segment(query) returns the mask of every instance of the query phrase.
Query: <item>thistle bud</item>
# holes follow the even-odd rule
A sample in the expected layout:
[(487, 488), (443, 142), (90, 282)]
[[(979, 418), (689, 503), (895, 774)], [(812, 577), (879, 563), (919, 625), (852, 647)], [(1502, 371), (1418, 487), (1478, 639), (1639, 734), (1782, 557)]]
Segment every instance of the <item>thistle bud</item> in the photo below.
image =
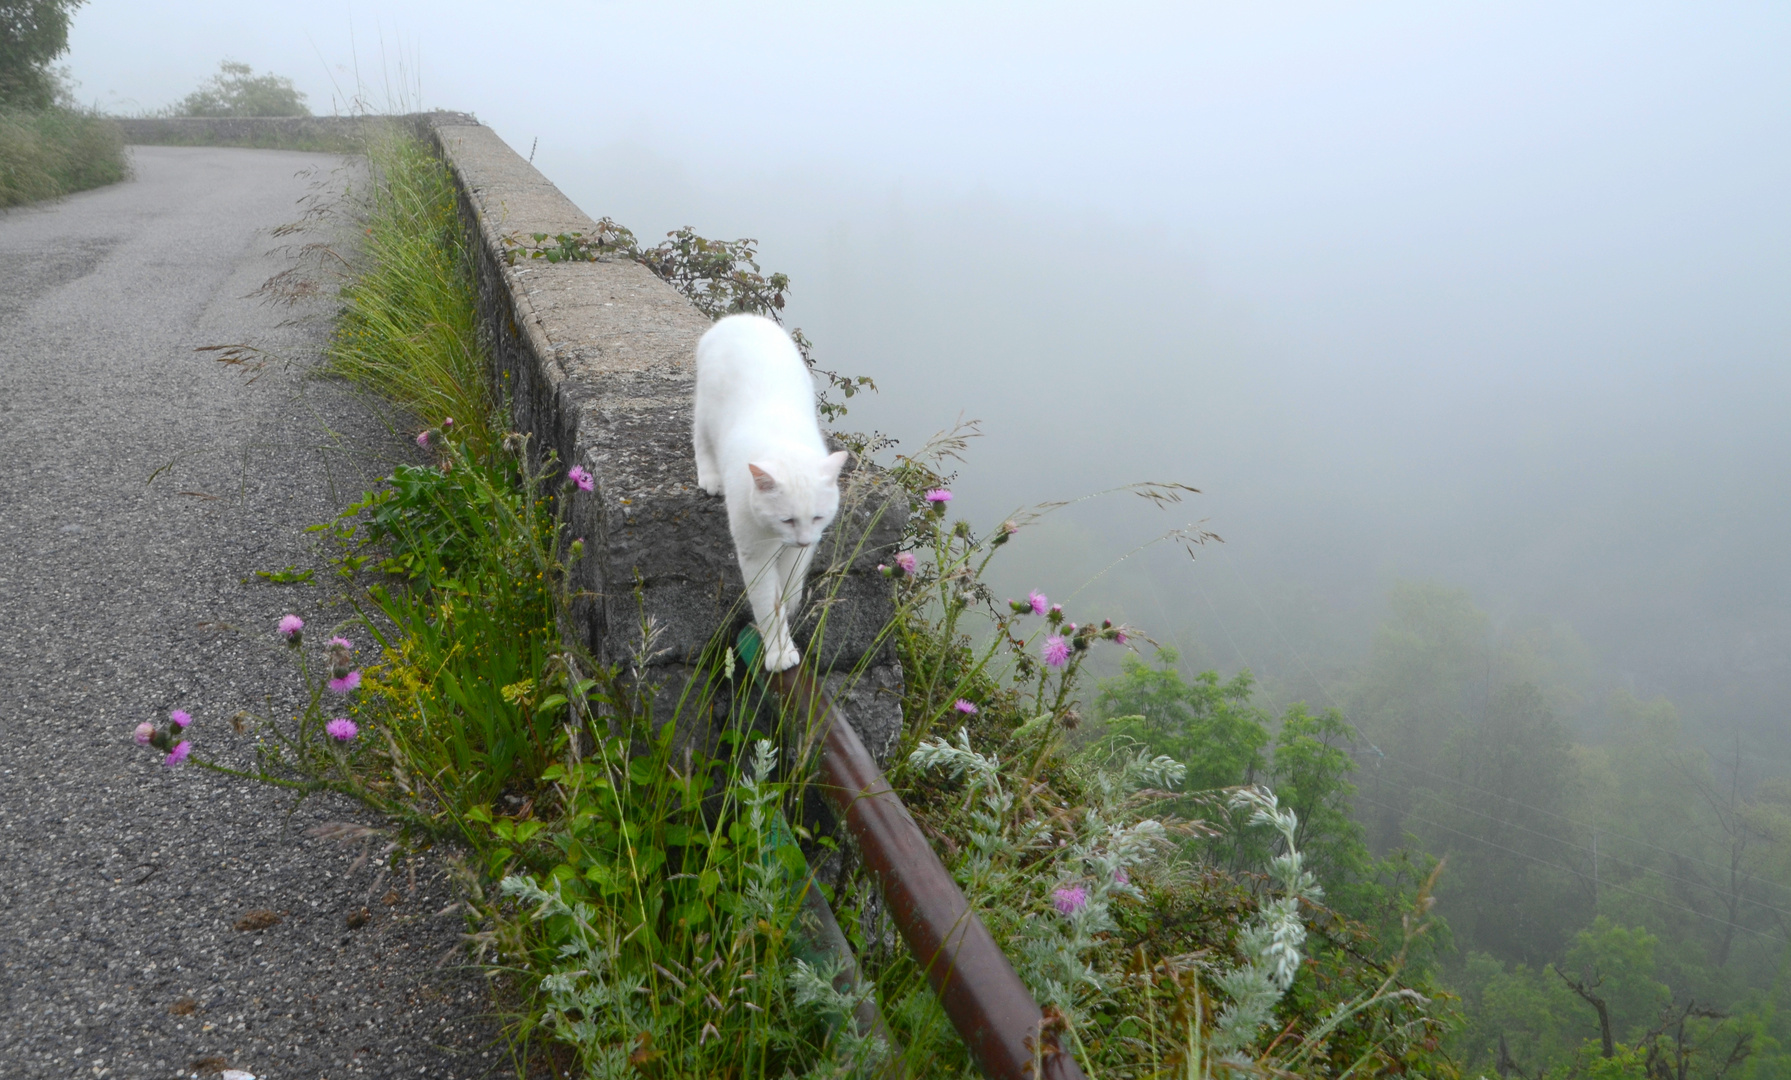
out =
[(573, 540), (569, 548), (569, 556), (572, 561), (576, 561), (582, 558), (585, 550), (584, 540), (581, 538)]

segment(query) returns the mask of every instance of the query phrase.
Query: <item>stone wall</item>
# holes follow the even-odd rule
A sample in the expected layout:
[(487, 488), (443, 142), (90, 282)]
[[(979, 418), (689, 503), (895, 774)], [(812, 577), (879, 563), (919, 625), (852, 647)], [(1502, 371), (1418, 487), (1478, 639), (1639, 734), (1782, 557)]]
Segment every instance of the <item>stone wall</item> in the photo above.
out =
[[(417, 118), (456, 178), (476, 254), (480, 316), (516, 429), (532, 434), (536, 451), (553, 453), (558, 471), (580, 464), (595, 476), (596, 490), (573, 498), (572, 532), (586, 540), (587, 554), (576, 567), (577, 587), (590, 598), (576, 609), (576, 631), (601, 661), (627, 664), (637, 659), (646, 622), (657, 628), (650, 664), (673, 692), (710, 641), (729, 640), (750, 620), (722, 500), (698, 489), (690, 437), (695, 343), (711, 323), (678, 292), (633, 259), (555, 263), (507, 259), (505, 239), (595, 231), (595, 222), (493, 132), (466, 115), (434, 114)], [(900, 730), (900, 673), (888, 643), (877, 638), (894, 612), (888, 582), (874, 568), (888, 558), (900, 534), (905, 503), (874, 471), (850, 468), (843, 482), (842, 512), (814, 561), (809, 615), (797, 641), (808, 642), (822, 610), (828, 619), (818, 659), (847, 716), (880, 759)]]
[(358, 147), (366, 117), (321, 117), (264, 118), (256, 117), (166, 117), (118, 119), (126, 143), (144, 145), (232, 146), (238, 147), (352, 152)]

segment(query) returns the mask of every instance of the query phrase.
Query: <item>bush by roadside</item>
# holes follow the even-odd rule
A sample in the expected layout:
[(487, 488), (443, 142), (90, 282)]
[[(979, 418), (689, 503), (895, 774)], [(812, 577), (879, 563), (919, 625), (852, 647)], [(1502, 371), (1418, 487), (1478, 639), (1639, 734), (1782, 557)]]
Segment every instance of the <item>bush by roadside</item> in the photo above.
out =
[(129, 176), (123, 133), (115, 120), (82, 110), (54, 106), (39, 110), (0, 110), (0, 207), (8, 207), (56, 197), (116, 182)]

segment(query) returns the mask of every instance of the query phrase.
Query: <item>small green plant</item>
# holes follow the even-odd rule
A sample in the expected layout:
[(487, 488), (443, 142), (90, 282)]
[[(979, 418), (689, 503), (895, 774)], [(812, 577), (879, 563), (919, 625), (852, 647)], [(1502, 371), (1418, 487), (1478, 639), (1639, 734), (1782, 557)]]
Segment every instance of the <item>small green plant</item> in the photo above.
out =
[(255, 576), (274, 584), (311, 584), (315, 571), (309, 568), (301, 570), (290, 564), (282, 569), (274, 571), (259, 570), (254, 572)]

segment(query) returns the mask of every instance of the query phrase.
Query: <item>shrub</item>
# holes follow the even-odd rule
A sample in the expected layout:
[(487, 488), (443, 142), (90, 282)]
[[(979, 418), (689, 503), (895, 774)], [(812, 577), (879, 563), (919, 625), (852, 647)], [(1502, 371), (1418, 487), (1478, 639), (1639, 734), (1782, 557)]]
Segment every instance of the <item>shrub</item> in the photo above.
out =
[(35, 111), (0, 111), (0, 208), (57, 197), (123, 180), (129, 173), (122, 132), (116, 122), (89, 112), (58, 106)]

